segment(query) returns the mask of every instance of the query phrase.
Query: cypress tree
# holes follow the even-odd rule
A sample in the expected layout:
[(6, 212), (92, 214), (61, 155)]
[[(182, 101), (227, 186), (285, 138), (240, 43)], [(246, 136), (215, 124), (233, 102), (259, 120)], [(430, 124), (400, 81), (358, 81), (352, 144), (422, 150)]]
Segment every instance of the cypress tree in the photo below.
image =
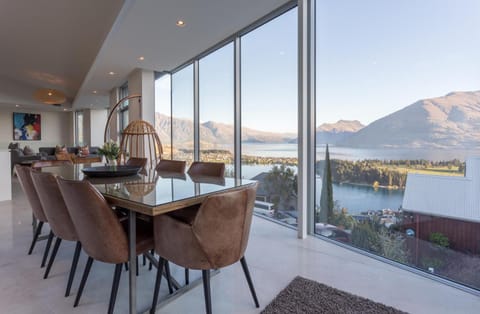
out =
[(322, 187), (320, 201), (320, 211), (318, 215), (318, 222), (328, 223), (333, 217), (333, 209), (334, 205), (333, 196), (332, 175), (330, 161), (328, 143), (326, 147), (325, 160), (325, 164), (322, 181)]

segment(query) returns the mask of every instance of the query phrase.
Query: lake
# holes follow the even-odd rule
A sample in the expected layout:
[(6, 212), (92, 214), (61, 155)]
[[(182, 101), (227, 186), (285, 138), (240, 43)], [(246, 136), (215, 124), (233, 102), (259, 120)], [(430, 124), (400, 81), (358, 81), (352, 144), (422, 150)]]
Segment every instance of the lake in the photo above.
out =
[[(404, 190), (373, 189), (373, 187), (344, 184), (333, 184), (334, 200), (338, 201), (339, 208), (346, 207), (350, 214), (357, 214), (366, 210), (397, 209), (402, 205)], [(360, 149), (329, 146), (330, 158), (351, 160), (374, 159), (386, 160), (405, 159), (423, 159), (435, 161), (458, 159), (464, 160), (470, 156), (480, 156), (480, 150), (457, 150), (435, 149)], [(242, 144), (242, 154), (267, 157), (297, 157), (297, 144)], [(274, 166), (268, 165), (244, 165), (242, 168), (242, 176), (245, 178), (251, 178), (262, 172), (267, 172)], [(317, 176), (316, 183), (316, 203), (319, 204), (321, 184), (321, 178)], [(324, 160), (325, 150), (325, 146), (317, 146), (317, 160)], [(296, 173), (296, 167), (292, 167)]]
[[(470, 149), (472, 150), (458, 149), (454, 150), (450, 149), (426, 149), (418, 148), (408, 149), (404, 148), (398, 149), (389, 148), (375, 149), (352, 148), (346, 147), (336, 147), (329, 145), (330, 158), (351, 160), (374, 159), (386, 160), (405, 159), (424, 159), (434, 161), (451, 160), (456, 158), (463, 161), (470, 156), (480, 156), (480, 149)], [(251, 143), (242, 143), (242, 154), (255, 156), (270, 157), (297, 157), (297, 144), (273, 144)], [(325, 145), (320, 145), (316, 147), (316, 159), (320, 160), (324, 159), (325, 153)]]

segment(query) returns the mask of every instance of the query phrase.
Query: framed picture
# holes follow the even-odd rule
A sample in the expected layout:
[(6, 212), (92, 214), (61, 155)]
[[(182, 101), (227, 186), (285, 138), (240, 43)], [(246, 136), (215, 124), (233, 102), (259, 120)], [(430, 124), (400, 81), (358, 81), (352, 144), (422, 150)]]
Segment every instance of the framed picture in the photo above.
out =
[(17, 113), (13, 112), (13, 140), (41, 140), (41, 114), (21, 113)]

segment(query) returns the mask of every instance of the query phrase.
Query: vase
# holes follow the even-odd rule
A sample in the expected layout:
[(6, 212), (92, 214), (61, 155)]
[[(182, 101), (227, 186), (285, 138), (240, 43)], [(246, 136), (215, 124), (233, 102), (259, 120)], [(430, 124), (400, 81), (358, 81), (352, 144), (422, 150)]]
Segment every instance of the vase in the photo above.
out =
[(117, 161), (116, 159), (112, 159), (106, 158), (106, 165), (109, 166), (115, 166), (117, 165)]

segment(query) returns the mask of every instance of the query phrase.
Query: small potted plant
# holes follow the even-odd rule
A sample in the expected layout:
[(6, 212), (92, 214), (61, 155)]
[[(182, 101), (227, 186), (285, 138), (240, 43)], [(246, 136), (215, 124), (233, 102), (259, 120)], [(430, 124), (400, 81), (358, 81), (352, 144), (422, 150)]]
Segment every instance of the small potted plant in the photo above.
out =
[(106, 142), (102, 147), (98, 149), (98, 153), (103, 156), (105, 156), (106, 161), (107, 165), (116, 165), (117, 160), (120, 154), (120, 149), (116, 142), (110, 141), (111, 142)]

